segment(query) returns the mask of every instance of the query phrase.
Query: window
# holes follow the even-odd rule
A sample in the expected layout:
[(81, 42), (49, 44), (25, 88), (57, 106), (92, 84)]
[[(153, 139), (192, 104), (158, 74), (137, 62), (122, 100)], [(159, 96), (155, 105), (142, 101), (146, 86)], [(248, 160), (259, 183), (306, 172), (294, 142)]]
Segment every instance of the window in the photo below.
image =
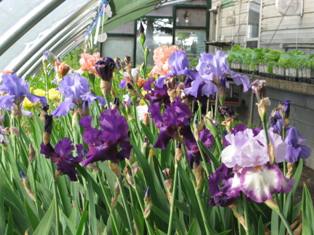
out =
[(260, 11), (260, 2), (258, 1), (250, 1), (248, 7), (249, 8), (248, 15), (248, 33), (247, 35), (249, 39), (251, 38), (255, 38), (259, 37), (259, 29)]
[[(141, 19), (142, 20), (146, 35), (146, 45), (149, 50), (148, 65), (153, 65), (153, 55), (154, 49), (162, 45), (171, 45), (173, 41), (173, 20), (172, 18), (164, 17), (146, 17)], [(143, 50), (139, 44), (138, 42), (137, 44), (136, 59), (136, 63), (139, 64), (143, 63), (144, 60), (143, 55)], [(138, 21), (137, 25), (138, 30), (140, 26), (140, 21)]]
[(177, 29), (176, 31), (175, 44), (186, 51), (190, 56), (199, 55), (200, 53), (205, 51), (205, 46), (206, 36), (206, 32), (203, 30), (191, 30)]
[(175, 6), (175, 35), (173, 43), (174, 43), (183, 49), (186, 50), (189, 56), (192, 57), (199, 55), (202, 52), (207, 51), (206, 44), (205, 44), (209, 37), (209, 25), (208, 27), (209, 19), (209, 14), (207, 10), (206, 6), (181, 5), (183, 6)]
[(107, 32), (108, 36), (107, 40), (103, 43), (102, 50), (104, 56), (108, 56), (113, 58), (118, 57), (121, 59), (125, 58), (125, 56), (130, 56), (132, 61), (134, 62), (135, 39), (136, 35), (135, 28), (135, 22), (133, 21), (128, 23), (127, 23), (120, 26), (111, 31)]

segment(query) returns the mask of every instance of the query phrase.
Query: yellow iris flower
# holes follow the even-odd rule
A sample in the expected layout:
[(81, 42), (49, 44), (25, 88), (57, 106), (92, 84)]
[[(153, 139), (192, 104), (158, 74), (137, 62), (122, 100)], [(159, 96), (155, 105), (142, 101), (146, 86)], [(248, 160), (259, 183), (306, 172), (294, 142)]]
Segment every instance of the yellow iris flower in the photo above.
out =
[[(56, 103), (60, 102), (61, 96), (60, 92), (54, 88), (52, 88), (48, 90), (48, 100), (54, 103)], [(39, 103), (32, 103), (29, 99), (25, 98), (23, 101), (22, 106), (23, 104), (24, 109), (29, 110), (31, 109), (39, 106)], [(33, 88), (31, 88), (31, 93), (35, 95), (44, 97), (46, 94), (45, 90), (41, 89)]]

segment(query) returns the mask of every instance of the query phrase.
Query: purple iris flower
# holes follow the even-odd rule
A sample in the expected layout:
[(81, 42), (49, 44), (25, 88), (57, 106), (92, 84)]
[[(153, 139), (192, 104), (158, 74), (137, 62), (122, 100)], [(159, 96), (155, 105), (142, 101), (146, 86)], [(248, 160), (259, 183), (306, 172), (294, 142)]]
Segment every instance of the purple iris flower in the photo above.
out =
[(74, 157), (73, 156), (74, 147), (72, 143), (69, 139), (66, 138), (61, 140), (56, 144), (54, 148), (52, 147), (50, 143), (46, 145), (45, 144), (41, 144), (41, 153), (45, 155), (46, 157), (51, 159), (51, 161), (55, 163), (58, 171), (69, 176), (69, 177), (72, 181), (76, 181), (77, 177), (76, 168), (83, 159), (84, 154), (83, 147), (82, 145), (76, 145), (76, 151), (77, 155), (78, 156)]
[(189, 125), (190, 119), (192, 115), (191, 111), (187, 105), (183, 103), (177, 98), (174, 102), (167, 106), (166, 110), (161, 114), (160, 109), (160, 103), (155, 103), (150, 106), (149, 111), (151, 114), (152, 118), (155, 122), (156, 126), (159, 128), (160, 132), (156, 144), (155, 142), (155, 146), (162, 149), (166, 148), (167, 145), (171, 138), (174, 138), (179, 132), (179, 130)]
[(100, 127), (99, 129), (92, 127), (92, 117), (88, 116), (82, 118), (80, 123), (84, 130), (83, 138), (85, 143), (88, 145), (88, 151), (86, 160), (82, 161), (82, 164), (85, 166), (93, 162), (100, 161), (110, 160), (116, 162), (124, 159), (129, 157), (131, 149), (131, 145), (129, 140), (128, 131), (129, 133), (127, 122), (117, 109), (108, 109), (101, 114), (100, 119)]
[(185, 75), (188, 73), (189, 63), (188, 58), (186, 52), (182, 51), (183, 50), (180, 50), (173, 52), (169, 58), (168, 62), (170, 70), (170, 76), (176, 76)]
[(281, 113), (279, 112), (281, 111), (276, 110), (272, 115), (270, 119), (270, 124), (274, 133), (281, 134), (284, 127), (284, 123), (285, 123)]
[(286, 145), (287, 143), (287, 151), (285, 159), (289, 162), (293, 163), (301, 159), (305, 159), (309, 157), (311, 154), (311, 149), (307, 146), (305, 144), (305, 139), (301, 137), (297, 129), (293, 127), (292, 127), (287, 130), (287, 134), (285, 140)]
[(73, 73), (64, 77), (60, 83), (58, 89), (63, 96), (65, 100), (53, 111), (52, 115), (58, 117), (66, 115), (69, 111), (75, 107), (79, 107), (85, 104), (89, 105), (93, 102), (97, 100), (102, 104), (104, 104), (104, 99), (101, 97), (95, 96), (90, 90), (89, 84), (87, 80), (78, 73)]
[(192, 83), (190, 88), (185, 91), (186, 93), (195, 97), (200, 87), (205, 85), (205, 88), (203, 88), (202, 95), (208, 96), (213, 94), (213, 93), (217, 92), (218, 88), (216, 87), (227, 87), (228, 85), (227, 77), (229, 77), (234, 81), (236, 85), (242, 85), (244, 92), (248, 91), (250, 87), (250, 83), (248, 77), (244, 75), (239, 74), (232, 71), (230, 69), (227, 62), (227, 54), (221, 51), (217, 51), (216, 54), (202, 53), (200, 57), (199, 62), (196, 68), (199, 74), (196, 78)]
[(207, 129), (203, 129), (201, 132), (200, 130), (199, 137), (201, 141), (205, 146), (205, 147), (210, 148), (213, 146), (214, 142), (214, 138), (210, 131)]
[(146, 91), (150, 91), (152, 89), (152, 85), (153, 85), (155, 80), (152, 78), (148, 78), (150, 79), (146, 80), (143, 86), (143, 89)]
[(213, 206), (216, 205), (221, 206), (225, 206), (223, 207), (230, 205), (236, 198), (240, 196), (240, 188), (237, 186), (233, 185), (235, 181), (233, 182), (235, 175), (232, 169), (228, 168), (223, 164), (209, 177), (209, 185), (210, 197), (209, 204)]
[[(187, 126), (182, 130), (181, 134), (183, 135), (184, 139), (184, 143), (186, 147), (187, 159), (191, 167), (193, 167), (193, 164), (199, 164), (201, 159), (201, 154), (196, 141), (191, 130), (189, 126)], [(199, 134), (199, 139), (203, 144), (206, 148), (210, 148), (213, 146), (214, 140), (213, 136), (212, 135), (208, 129), (203, 129)]]
[(145, 94), (145, 99), (147, 99), (150, 103), (154, 103), (157, 102), (162, 103), (169, 104), (170, 100), (170, 98), (168, 94), (166, 85), (164, 85), (161, 87), (156, 86), (156, 80), (154, 83), (154, 81), (150, 79), (144, 84), (144, 88), (147, 92), (146, 96)]
[(286, 100), (281, 103), (281, 104), (283, 108), (283, 111), (285, 115), (285, 118), (289, 118), (290, 114), (290, 110), (291, 102), (290, 100)]
[(15, 74), (3, 74), (1, 83), (0, 88), (0, 109), (11, 110), (14, 106), (14, 104), (19, 108), (25, 97), (34, 103), (39, 102), (43, 105), (41, 106), (46, 106), (47, 104), (46, 98), (44, 97), (37, 96), (30, 93), (29, 86), (25, 80), (21, 78), (20, 78)]

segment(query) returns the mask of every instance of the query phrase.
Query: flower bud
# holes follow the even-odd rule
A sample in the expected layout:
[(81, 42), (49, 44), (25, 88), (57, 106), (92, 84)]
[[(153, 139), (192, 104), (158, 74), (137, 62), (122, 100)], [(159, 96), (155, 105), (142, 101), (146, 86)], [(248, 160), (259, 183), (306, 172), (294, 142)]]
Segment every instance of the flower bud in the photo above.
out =
[(149, 152), (148, 157), (151, 158), (155, 156), (155, 150), (152, 148), (150, 148)]
[(180, 145), (176, 147), (175, 152), (175, 160), (178, 162), (180, 162), (182, 158), (183, 155), (182, 150)]
[(153, 206), (150, 192), (150, 188), (148, 187), (145, 192), (144, 201), (145, 206), (144, 213), (144, 217), (145, 219), (148, 218), (151, 212), (151, 210), (152, 206)]
[(274, 200), (270, 199), (266, 201), (265, 200), (265, 204), (271, 209), (275, 211), (279, 211), (279, 206), (278, 205)]
[(69, 65), (65, 64), (67, 63), (56, 61), (55, 64), (56, 70), (59, 77), (61, 79), (65, 76), (66, 76), (70, 69)]
[(111, 81), (113, 76), (113, 72), (115, 68), (115, 63), (113, 59), (109, 57), (104, 57), (104, 58), (97, 61), (95, 65), (95, 69), (100, 78), (105, 81)]
[(203, 183), (203, 170), (201, 164), (198, 164), (194, 163), (193, 166), (193, 173), (195, 178), (196, 186), (197, 190), (200, 191)]
[(132, 187), (134, 187), (135, 186), (134, 181), (131, 174), (130, 170), (126, 167), (125, 172), (124, 171), (126, 182)]
[(120, 194), (120, 189), (119, 184), (120, 183), (116, 182), (114, 188), (114, 195), (111, 200), (111, 207), (113, 207), (113, 209), (116, 205), (118, 198)]
[(119, 177), (121, 174), (120, 169), (118, 165), (118, 164), (111, 162), (109, 164), (110, 169), (117, 175), (115, 176)]
[(226, 129), (230, 134), (231, 131), (234, 120), (235, 119), (228, 117), (230, 118), (226, 118), (222, 123), (222, 125), (226, 127)]
[(263, 99), (261, 98), (265, 97), (266, 89), (265, 91), (266, 81), (264, 80), (256, 80), (252, 83), (251, 87), (253, 92), (256, 96), (258, 100)]
[(292, 179), (291, 178), (293, 174), (294, 168), (294, 164), (289, 162), (288, 161), (287, 168), (287, 172), (286, 176), (288, 179)]
[(266, 114), (269, 107), (270, 107), (271, 103), (270, 99), (267, 96), (266, 98), (262, 98), (257, 104), (258, 110), (259, 115), (262, 120), (264, 120)]
[(239, 213), (238, 209), (237, 211), (237, 206), (235, 204), (231, 204), (230, 206), (229, 204), (229, 207), (232, 211), (234, 215), (238, 221), (243, 227), (246, 230), (244, 231), (248, 231), (248, 227), (245, 219), (243, 215), (244, 214)]
[(146, 39), (145, 34), (144, 25), (143, 27), (143, 22), (140, 22), (139, 35), (139, 41), (142, 47), (144, 47)]
[(19, 172), (20, 176), (22, 185), (27, 194), (33, 202), (34, 201), (36, 200), (35, 196), (30, 187), (28, 183), (27, 177), (23, 171), (21, 171)]
[(173, 183), (172, 179), (166, 179), (164, 182), (164, 184), (166, 191), (167, 198), (170, 204), (172, 196), (172, 190), (171, 192), (173, 184)]
[(29, 145), (28, 158), (31, 163), (35, 158), (35, 154), (36, 154), (32, 144)]
[(149, 114), (148, 113), (144, 113), (143, 122), (144, 125), (147, 126), (148, 126), (150, 121)]

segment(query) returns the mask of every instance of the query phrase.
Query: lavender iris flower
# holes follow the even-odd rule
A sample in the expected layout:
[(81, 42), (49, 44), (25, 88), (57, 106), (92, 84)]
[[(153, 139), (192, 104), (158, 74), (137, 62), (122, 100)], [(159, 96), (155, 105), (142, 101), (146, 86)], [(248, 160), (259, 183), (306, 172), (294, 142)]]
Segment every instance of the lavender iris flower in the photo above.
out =
[(27, 83), (24, 79), (20, 78), (15, 74), (3, 74), (1, 83), (0, 88), (0, 109), (10, 110), (15, 106), (20, 107), (20, 106), (26, 96), (32, 103), (41, 102), (42, 106), (46, 106), (47, 102), (45, 97), (36, 96), (31, 94), (29, 89), (29, 85)]
[[(268, 152), (267, 142), (265, 132), (261, 131), (256, 135), (252, 129), (245, 129), (234, 134), (230, 133), (226, 135), (226, 141), (231, 144), (224, 148), (221, 154), (221, 158), (223, 163), (228, 167), (254, 167), (264, 165), (268, 163), (270, 158)], [(277, 134), (270, 130), (268, 132), (269, 140), (273, 147), (276, 162), (283, 162), (286, 155), (287, 147), (286, 143), (282, 140), (281, 136)]]
[(75, 107), (79, 107), (86, 103), (88, 105), (97, 100), (102, 104), (104, 104), (104, 99), (95, 95), (91, 93), (88, 81), (83, 77), (77, 73), (73, 73), (64, 77), (60, 83), (58, 88), (60, 92), (64, 97), (64, 101), (53, 111), (52, 115), (58, 117), (66, 115), (69, 111)]
[(250, 87), (250, 83), (248, 78), (244, 75), (239, 74), (232, 71), (230, 69), (227, 62), (227, 54), (221, 51), (217, 51), (214, 55), (207, 53), (202, 53), (200, 57), (199, 62), (196, 68), (200, 76), (196, 76), (194, 81), (192, 82), (191, 87), (185, 90), (186, 94), (191, 95), (195, 97), (199, 90), (202, 89), (202, 95), (207, 96), (211, 95), (217, 91), (219, 87), (228, 87), (227, 77), (229, 76), (234, 81), (236, 85), (242, 85), (244, 92), (248, 91)]
[(149, 111), (157, 127), (159, 128), (160, 132), (156, 144), (155, 142), (155, 146), (162, 149), (166, 148), (167, 145), (171, 138), (174, 138), (179, 132), (179, 130), (189, 125), (190, 119), (192, 115), (191, 111), (187, 105), (183, 103), (177, 98), (176, 100), (167, 107), (163, 114), (160, 113), (160, 103), (155, 103), (150, 106)]
[(288, 147), (287, 152), (285, 159), (289, 162), (293, 163), (301, 159), (305, 159), (308, 158), (311, 154), (311, 149), (307, 146), (305, 144), (305, 139), (301, 137), (297, 129), (293, 127), (292, 127), (287, 130), (287, 135), (285, 139), (285, 143), (286, 143)]
[(46, 145), (44, 144), (41, 145), (41, 153), (45, 155), (46, 157), (51, 159), (51, 161), (55, 163), (58, 171), (69, 176), (69, 177), (72, 181), (76, 181), (77, 179), (76, 172), (76, 168), (83, 159), (84, 154), (82, 145), (76, 145), (76, 149), (77, 155), (78, 156), (74, 157), (73, 156), (74, 147), (72, 143), (69, 139), (66, 138), (59, 141), (54, 148), (52, 147), (50, 143)]
[(199, 73), (198, 71), (190, 71), (188, 77), (187, 75), (187, 80), (191, 81), (191, 86), (187, 88), (184, 90), (187, 95), (190, 95), (194, 97), (202, 96), (206, 96), (208, 97), (215, 94), (218, 90), (217, 87), (211, 80), (202, 78)]
[(93, 162), (109, 160), (117, 162), (124, 159), (129, 157), (131, 149), (131, 145), (129, 140), (128, 131), (128, 127), (127, 122), (124, 117), (120, 115), (119, 111), (116, 109), (108, 109), (101, 114), (100, 119), (100, 129), (94, 128), (91, 126), (92, 118), (93, 117), (87, 116), (81, 119), (81, 125), (84, 129), (83, 137), (84, 141), (88, 146), (87, 160), (82, 161), (82, 164), (85, 166)]
[(168, 62), (170, 70), (170, 76), (176, 76), (185, 75), (188, 73), (189, 63), (188, 58), (186, 52), (182, 51), (183, 50), (180, 50), (173, 52), (169, 58)]

